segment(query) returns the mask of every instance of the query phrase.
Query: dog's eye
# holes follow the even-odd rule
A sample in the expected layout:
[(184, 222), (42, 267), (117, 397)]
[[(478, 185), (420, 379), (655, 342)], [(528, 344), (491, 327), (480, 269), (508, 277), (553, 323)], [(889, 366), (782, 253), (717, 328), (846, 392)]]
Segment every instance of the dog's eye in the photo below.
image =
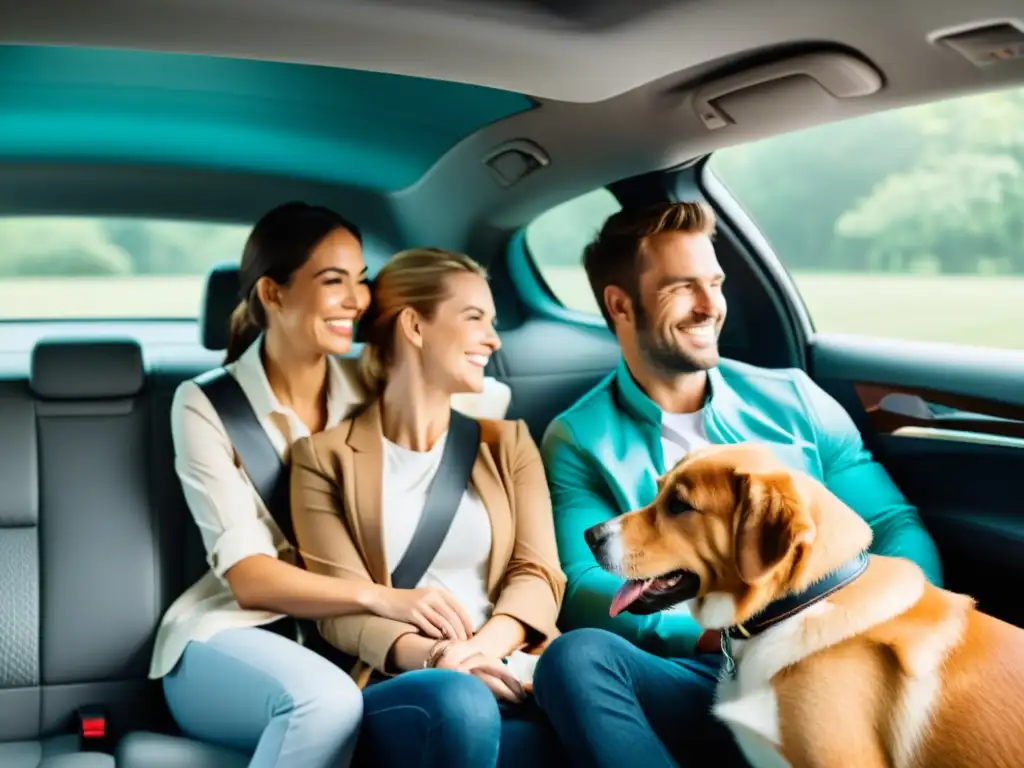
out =
[(687, 502), (675, 495), (670, 495), (667, 501), (666, 512), (671, 516), (678, 516), (694, 510), (692, 506)]

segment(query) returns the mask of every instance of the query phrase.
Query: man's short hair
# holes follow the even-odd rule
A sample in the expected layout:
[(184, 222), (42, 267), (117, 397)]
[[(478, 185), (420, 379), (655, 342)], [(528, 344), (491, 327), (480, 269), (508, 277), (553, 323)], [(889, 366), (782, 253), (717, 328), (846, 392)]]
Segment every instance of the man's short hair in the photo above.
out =
[(638, 286), (645, 246), (650, 237), (665, 232), (712, 235), (716, 224), (713, 210), (704, 202), (662, 202), (638, 209), (619, 211), (608, 218), (595, 238), (584, 250), (582, 261), (593, 293), (608, 326), (614, 330), (612, 320), (603, 300), (606, 286), (613, 285), (625, 291), (636, 302), (640, 301)]

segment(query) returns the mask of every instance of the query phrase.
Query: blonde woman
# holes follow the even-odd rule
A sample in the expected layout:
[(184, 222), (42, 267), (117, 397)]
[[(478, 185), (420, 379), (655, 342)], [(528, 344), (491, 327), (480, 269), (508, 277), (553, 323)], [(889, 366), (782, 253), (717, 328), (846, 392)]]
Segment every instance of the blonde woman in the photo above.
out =
[[(353, 674), (366, 687), (358, 761), (376, 765), (444, 765), (450, 768), (563, 763), (554, 734), (526, 692), (535, 651), (554, 638), (565, 582), (558, 560), (549, 495), (539, 453), (523, 421), (482, 421), (473, 437), (470, 479), (456, 500), (448, 528), (416, 586), (441, 588), (458, 601), (460, 615), (467, 619), (468, 637), (430, 638), (411, 622), (364, 613), (324, 618), (318, 623), (322, 636), (335, 648), (357, 658)], [(390, 586), (392, 573), (412, 546), (434, 480), (444, 459), (447, 440), (457, 440), (451, 401), (455, 394), (482, 391), (486, 363), (499, 348), (493, 299), (483, 270), (467, 256), (437, 249), (415, 249), (395, 255), (375, 278), (374, 300), (363, 323), (370, 323), (362, 360), (365, 383), (377, 396), (359, 414), (294, 445), (292, 464), (292, 515), (300, 553), (310, 571), (360, 584)]]

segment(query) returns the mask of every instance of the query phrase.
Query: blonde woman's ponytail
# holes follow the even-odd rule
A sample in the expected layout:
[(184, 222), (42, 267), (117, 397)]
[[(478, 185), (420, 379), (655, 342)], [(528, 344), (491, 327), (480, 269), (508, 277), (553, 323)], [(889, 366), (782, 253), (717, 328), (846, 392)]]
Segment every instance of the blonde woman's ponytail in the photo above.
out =
[(363, 348), (359, 360), (359, 372), (364, 384), (371, 393), (378, 394), (383, 391), (386, 380), (386, 371), (383, 359), (382, 349), (375, 344), (367, 342)]

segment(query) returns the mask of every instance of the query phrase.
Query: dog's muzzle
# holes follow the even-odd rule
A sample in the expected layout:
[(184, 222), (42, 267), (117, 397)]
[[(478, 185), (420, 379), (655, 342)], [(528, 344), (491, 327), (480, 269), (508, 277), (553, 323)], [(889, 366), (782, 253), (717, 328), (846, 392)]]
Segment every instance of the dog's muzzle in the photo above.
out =
[(594, 555), (599, 565), (605, 569), (616, 573), (620, 565), (621, 553), (621, 545), (619, 541), (620, 525), (618, 520), (612, 520), (591, 527), (584, 531), (584, 539)]
[(614, 535), (615, 531), (608, 523), (602, 523), (587, 529), (584, 533), (584, 537), (592, 552), (596, 555), (601, 547)]

